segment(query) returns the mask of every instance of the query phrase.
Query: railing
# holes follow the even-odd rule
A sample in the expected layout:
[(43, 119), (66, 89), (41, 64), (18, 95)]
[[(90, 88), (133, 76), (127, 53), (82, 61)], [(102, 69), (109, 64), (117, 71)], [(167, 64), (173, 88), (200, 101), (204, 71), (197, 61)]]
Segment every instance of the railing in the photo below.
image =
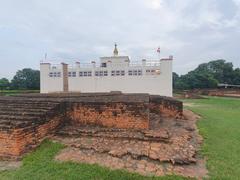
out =
[[(137, 61), (131, 61), (133, 62), (117, 63), (110, 63), (112, 62), (107, 63), (106, 67), (102, 67), (100, 63), (98, 62), (99, 63), (94, 62), (90, 63), (76, 63), (68, 64), (68, 68), (70, 69), (85, 68), (94, 68), (92, 67), (98, 68), (119, 67), (156, 67), (161, 65), (160, 61), (141, 61), (143, 62)], [(51, 64), (50, 62), (50, 67), (52, 70), (57, 69), (61, 69), (62, 67), (62, 65), (60, 64)]]

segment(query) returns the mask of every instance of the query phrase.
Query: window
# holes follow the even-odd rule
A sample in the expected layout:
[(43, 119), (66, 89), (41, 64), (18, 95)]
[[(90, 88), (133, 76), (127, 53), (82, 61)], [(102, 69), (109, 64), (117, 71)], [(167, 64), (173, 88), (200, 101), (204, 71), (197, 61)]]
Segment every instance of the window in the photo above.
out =
[(129, 76), (141, 76), (142, 74), (142, 70), (129, 70), (128, 73)]
[(111, 71), (111, 76), (115, 76), (115, 71)]
[(134, 70), (133, 73), (134, 76), (137, 76), (138, 75), (138, 71), (136, 70)]
[(120, 76), (120, 71), (116, 71), (116, 76)]
[(107, 64), (106, 63), (102, 63), (101, 66), (102, 67), (107, 67)]
[(142, 70), (138, 70), (138, 75), (142, 75)]
[(108, 71), (95, 71), (95, 76), (108, 76)]
[(128, 73), (128, 75), (132, 76), (133, 75), (133, 71), (131, 70), (129, 70)]
[(61, 72), (50, 72), (49, 75), (49, 77), (61, 77)]
[(71, 72), (71, 76), (73, 77), (76, 77), (76, 72)]
[(115, 71), (111, 71), (111, 76), (124, 76), (125, 75), (125, 71), (123, 70), (117, 70)]
[(95, 76), (107, 76), (107, 71), (95, 71)]
[(76, 72), (68, 72), (68, 77), (76, 77)]
[(149, 69), (147, 70), (146, 71), (146, 75), (160, 75), (160, 69)]
[(80, 78), (81, 77), (85, 76), (84, 77), (92, 76), (92, 72), (90, 71), (80, 71), (79, 74)]

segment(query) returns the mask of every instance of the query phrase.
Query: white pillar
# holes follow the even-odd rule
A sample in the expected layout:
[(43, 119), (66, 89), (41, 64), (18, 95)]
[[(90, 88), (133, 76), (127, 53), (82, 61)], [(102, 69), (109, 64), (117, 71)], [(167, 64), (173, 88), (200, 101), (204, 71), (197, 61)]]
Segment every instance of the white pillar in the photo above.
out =
[(50, 67), (51, 64), (49, 63), (40, 63), (40, 93), (48, 93), (48, 85), (47, 81), (48, 82)]
[(75, 62), (75, 65), (77, 69), (80, 69), (80, 62)]

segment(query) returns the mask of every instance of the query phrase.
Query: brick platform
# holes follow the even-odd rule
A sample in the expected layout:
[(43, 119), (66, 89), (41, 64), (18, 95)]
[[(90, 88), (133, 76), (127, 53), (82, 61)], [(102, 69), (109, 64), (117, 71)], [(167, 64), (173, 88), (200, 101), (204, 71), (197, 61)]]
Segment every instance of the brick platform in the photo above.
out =
[(154, 112), (158, 114), (159, 116), (179, 118), (182, 116), (182, 103), (173, 99), (159, 96), (150, 96), (147, 94), (132, 94), (110, 93), (86, 93), (82, 94), (39, 94), (21, 95), (9, 97), (0, 97), (0, 159), (18, 159), (25, 153), (30, 151), (40, 144), (41, 141), (49, 135), (55, 133), (58, 128), (67, 124), (70, 125), (84, 126), (88, 125), (112, 128), (122, 129), (148, 130), (151, 124), (149, 120), (149, 114)]
[(198, 179), (202, 179), (207, 176), (207, 171), (205, 167), (205, 161), (199, 157), (197, 153), (199, 149), (202, 139), (198, 134), (196, 126), (196, 121), (199, 117), (192, 114), (191, 113), (187, 115), (185, 110), (184, 119), (178, 119), (174, 118), (162, 117), (154, 113), (149, 113), (149, 129), (137, 129), (139, 130), (99, 127), (87, 126), (67, 125), (57, 131), (52, 140), (65, 144), (66, 148), (59, 152), (55, 158), (58, 161), (64, 162), (69, 161), (93, 164), (98, 164), (113, 169), (124, 169), (131, 172), (136, 172), (143, 175), (154, 176), (160, 176), (164, 175), (175, 174)]

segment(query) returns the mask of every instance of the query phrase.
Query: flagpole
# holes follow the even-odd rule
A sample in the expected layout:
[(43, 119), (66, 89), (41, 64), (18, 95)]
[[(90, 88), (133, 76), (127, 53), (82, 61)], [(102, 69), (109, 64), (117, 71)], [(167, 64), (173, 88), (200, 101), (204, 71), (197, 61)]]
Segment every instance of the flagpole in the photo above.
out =
[(158, 56), (159, 61), (160, 59), (160, 45), (157, 50)]

